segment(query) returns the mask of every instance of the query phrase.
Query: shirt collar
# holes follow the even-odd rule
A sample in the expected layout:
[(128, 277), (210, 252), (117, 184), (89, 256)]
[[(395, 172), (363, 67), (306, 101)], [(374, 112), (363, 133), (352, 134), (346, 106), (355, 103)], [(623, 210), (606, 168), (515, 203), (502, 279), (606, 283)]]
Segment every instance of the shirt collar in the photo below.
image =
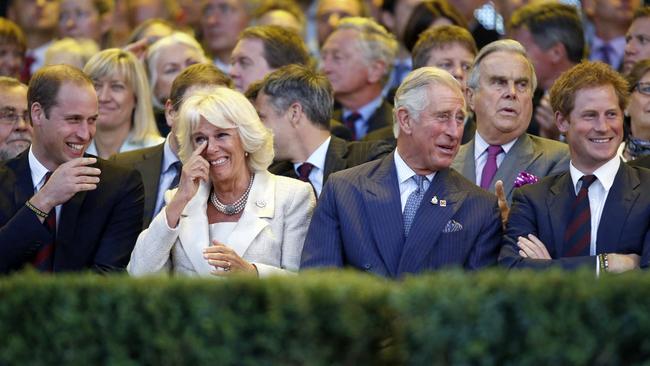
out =
[[(474, 138), (475, 147), (474, 156), (475, 160), (484, 153), (486, 149), (490, 146), (480, 135), (477, 131)], [(514, 145), (518, 138), (515, 139), (505, 144), (501, 145), (502, 149), (506, 155)]]
[(34, 191), (43, 184), (44, 178), (49, 171), (45, 166), (41, 164), (35, 156), (33, 152), (33, 148), (34, 147), (30, 146), (28, 156), (28, 160), (30, 168)]
[[(399, 184), (403, 184), (410, 179), (416, 174), (407, 164), (402, 158), (399, 153), (397, 148), (395, 151), (394, 158), (397, 174)], [(432, 173), (427, 175), (426, 176), (429, 182), (432, 182), (436, 172)]]
[[(331, 135), (311, 154), (305, 162), (312, 164), (316, 168), (321, 169), (319, 170), (324, 170), (324, 167), (327, 153), (331, 139)], [(298, 167), (303, 164), (303, 162), (294, 163), (294, 168), (297, 172)]]
[[(362, 116), (362, 121), (368, 121), (374, 113), (380, 106), (383, 101), (383, 96), (380, 94), (379, 96), (357, 110), (355, 111)], [(347, 119), (348, 116), (354, 112), (354, 111), (347, 108), (343, 108), (343, 120)]]
[(162, 172), (167, 172), (172, 164), (173, 164), (179, 160), (178, 156), (171, 150), (170, 143), (170, 136), (169, 134), (165, 140), (163, 148), (163, 153)]
[[(615, 178), (621, 163), (620, 159), (617, 155), (609, 161), (601, 166), (593, 172), (597, 179), (607, 192), (608, 192), (613, 184)], [(569, 169), (573, 185), (576, 192), (578, 191), (578, 183), (581, 177), (585, 175), (585, 174), (576, 168), (571, 160)]]

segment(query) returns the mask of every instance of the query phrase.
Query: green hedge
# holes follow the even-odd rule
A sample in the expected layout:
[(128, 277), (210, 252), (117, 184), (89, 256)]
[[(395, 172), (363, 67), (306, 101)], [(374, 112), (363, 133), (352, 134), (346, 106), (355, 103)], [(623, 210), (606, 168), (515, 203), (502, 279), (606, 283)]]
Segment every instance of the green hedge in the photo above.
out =
[(486, 271), (470, 274), (451, 271), (393, 282), (357, 273), (341, 272), (308, 273), (299, 276), (266, 279), (236, 278), (225, 280), (170, 278), (133, 279), (126, 276), (103, 277), (94, 275), (43, 276), (33, 273), (24, 273), (0, 279), (0, 365), (58, 364), (75, 365), (109, 364), (114, 365), (417, 365), (443, 364), (526, 365), (558, 364), (625, 365), (650, 362), (650, 277), (640, 272), (595, 279), (592, 273)]

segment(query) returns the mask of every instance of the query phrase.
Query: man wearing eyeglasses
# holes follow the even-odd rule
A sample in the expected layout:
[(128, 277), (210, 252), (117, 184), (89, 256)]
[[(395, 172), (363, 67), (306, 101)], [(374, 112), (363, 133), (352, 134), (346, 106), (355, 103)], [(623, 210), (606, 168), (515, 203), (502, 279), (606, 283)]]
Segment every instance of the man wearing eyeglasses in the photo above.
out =
[(27, 101), (27, 86), (12, 78), (6, 77), (0, 77), (0, 161), (6, 161), (16, 156), (27, 148), (31, 144), (32, 136), (32, 128), (28, 120)]

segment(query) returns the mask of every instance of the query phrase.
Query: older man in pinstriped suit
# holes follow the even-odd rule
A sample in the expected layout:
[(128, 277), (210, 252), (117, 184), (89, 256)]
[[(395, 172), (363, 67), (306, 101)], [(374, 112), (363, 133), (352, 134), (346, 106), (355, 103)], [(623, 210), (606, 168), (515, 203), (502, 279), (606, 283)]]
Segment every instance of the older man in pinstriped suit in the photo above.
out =
[(449, 167), (457, 151), (462, 134), (465, 104), (460, 85), (450, 74), (440, 69), (425, 67), (409, 73), (395, 95), (395, 128), (398, 134), (396, 151), (385, 158), (332, 174), (325, 186), (308, 231), (301, 262), (301, 269), (317, 267), (352, 267), (390, 278), (452, 266), (473, 269), (496, 264), (501, 232), (500, 216), (495, 196), (482, 190)]

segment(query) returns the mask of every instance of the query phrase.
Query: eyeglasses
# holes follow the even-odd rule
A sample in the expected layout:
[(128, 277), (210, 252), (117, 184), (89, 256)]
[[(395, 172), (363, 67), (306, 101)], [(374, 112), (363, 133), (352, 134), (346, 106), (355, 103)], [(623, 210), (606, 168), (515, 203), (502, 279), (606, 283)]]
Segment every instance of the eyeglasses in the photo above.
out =
[(650, 82), (639, 82), (635, 85), (634, 89), (640, 93), (647, 96), (650, 96)]
[(29, 123), (29, 111), (25, 111), (21, 114), (16, 112), (13, 108), (7, 108), (0, 110), (0, 125), (7, 126), (12, 126), (16, 125), (21, 118), (27, 123)]

